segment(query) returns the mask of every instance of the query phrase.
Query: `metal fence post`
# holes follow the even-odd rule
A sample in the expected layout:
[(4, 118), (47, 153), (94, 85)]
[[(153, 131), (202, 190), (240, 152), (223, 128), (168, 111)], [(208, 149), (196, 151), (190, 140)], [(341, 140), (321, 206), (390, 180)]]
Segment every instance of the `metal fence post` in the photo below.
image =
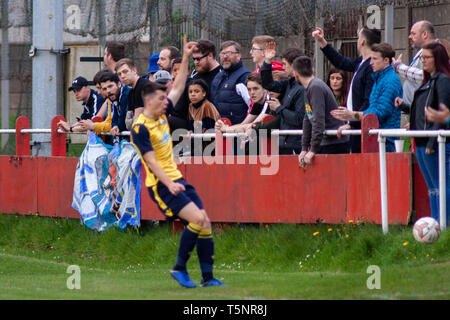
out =
[(445, 155), (446, 157), (445, 151), (445, 147), (446, 137), (439, 134), (438, 138), (439, 150), (438, 148), (439, 153), (438, 158), (439, 156), (439, 201), (440, 223), (440, 228), (442, 231), (446, 229), (447, 225), (446, 216), (446, 176)]
[(382, 230), (385, 235), (388, 231), (388, 211), (387, 188), (387, 184), (386, 161), (386, 138), (380, 132), (378, 136), (379, 147), (379, 151), (380, 173), (381, 207), (382, 215)]

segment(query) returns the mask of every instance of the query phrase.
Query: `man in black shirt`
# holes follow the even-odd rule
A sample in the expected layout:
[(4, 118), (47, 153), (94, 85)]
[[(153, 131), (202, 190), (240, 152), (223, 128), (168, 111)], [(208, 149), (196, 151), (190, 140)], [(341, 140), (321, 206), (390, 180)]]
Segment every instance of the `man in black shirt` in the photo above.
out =
[[(172, 130), (179, 128), (188, 128), (188, 111), (189, 101), (187, 88), (189, 87), (189, 83), (194, 79), (201, 79), (205, 81), (209, 88), (211, 88), (211, 84), (215, 76), (219, 73), (222, 68), (216, 59), (216, 49), (214, 43), (208, 40), (196, 40), (197, 48), (192, 55), (195, 65), (195, 69), (187, 80), (185, 92), (176, 105), (174, 115), (168, 119)], [(207, 99), (210, 100), (209, 91), (209, 89)]]
[(144, 105), (141, 93), (143, 87), (151, 81), (145, 78), (138, 75), (136, 66), (132, 60), (127, 58), (124, 58), (117, 62), (115, 67), (115, 71), (118, 75), (121, 82), (125, 85), (131, 87), (128, 97), (128, 109), (125, 121), (126, 126), (129, 131), (132, 124), (143, 110)]

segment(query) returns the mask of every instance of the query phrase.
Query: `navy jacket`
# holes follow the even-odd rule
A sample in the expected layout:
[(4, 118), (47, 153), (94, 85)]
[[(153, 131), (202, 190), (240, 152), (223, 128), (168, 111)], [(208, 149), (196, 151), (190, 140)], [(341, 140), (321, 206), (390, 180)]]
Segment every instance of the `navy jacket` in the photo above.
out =
[(92, 119), (100, 110), (105, 100), (104, 99), (97, 91), (91, 89), (90, 94), (90, 96), (87, 103), (83, 103), (83, 111), (80, 117), (82, 119), (80, 120), (85, 120)]
[(112, 122), (111, 127), (118, 126), (120, 131), (120, 132), (125, 131), (127, 130), (125, 122), (125, 120), (128, 108), (128, 95), (131, 90), (131, 88), (122, 84), (121, 90), (120, 91), (120, 95), (118, 100), (118, 104), (114, 102), (114, 108), (112, 118)]
[[(370, 57), (360, 66), (358, 72), (353, 80), (352, 89), (352, 103), (354, 111), (364, 111), (369, 107), (372, 88), (374, 81), (372, 77), (373, 71), (370, 65)], [(356, 72), (362, 60), (361, 56), (357, 58), (348, 58), (343, 56), (328, 44), (327, 46), (321, 49), (324, 54), (336, 68), (350, 72)], [(352, 128), (360, 128), (360, 122), (351, 122)]]
[(225, 117), (229, 119), (233, 125), (241, 123), (246, 117), (248, 110), (248, 106), (244, 100), (236, 91), (236, 85), (240, 83), (244, 83), (250, 71), (243, 66), (242, 61), (226, 70), (221, 70), (215, 77), (211, 85), (211, 94), (210, 96), (213, 103), (219, 112), (221, 117)]

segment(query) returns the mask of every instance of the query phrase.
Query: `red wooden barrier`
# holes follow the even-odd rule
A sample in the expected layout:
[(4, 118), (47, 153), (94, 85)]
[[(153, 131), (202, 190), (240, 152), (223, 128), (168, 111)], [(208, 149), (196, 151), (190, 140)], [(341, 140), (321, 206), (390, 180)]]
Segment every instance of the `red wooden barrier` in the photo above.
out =
[(16, 119), (16, 155), (19, 156), (30, 156), (31, 154), (30, 138), (30, 134), (27, 134), (21, 133), (22, 128), (23, 129), (29, 129), (30, 127), (30, 123), (28, 118), (24, 116), (21, 116)]
[[(37, 212), (37, 178), (39, 174), (37, 168), (35, 159), (28, 155), (18, 157), (0, 156), (0, 212), (10, 214), (20, 213), (21, 214), (33, 214)], [(56, 195), (47, 195), (53, 197)]]
[[(237, 164), (229, 165), (181, 164), (179, 167), (187, 181), (196, 188), (212, 221), (217, 222), (294, 223), (314, 223), (319, 220), (331, 224), (346, 222), (350, 219), (363, 219), (368, 222), (381, 223), (379, 187), (378, 154), (352, 154), (350, 155), (317, 155), (313, 163), (306, 170), (298, 167), (298, 158), (294, 156), (272, 157), (272, 164), (261, 165)], [(77, 163), (77, 158), (49, 157), (20, 157), (10, 161), (10, 156), (0, 156), (0, 212), (28, 214), (38, 212), (43, 216), (79, 217), (78, 213), (71, 208), (75, 167)], [(387, 157), (389, 223), (407, 223), (412, 210), (411, 191), (419, 192), (417, 188), (412, 189), (412, 158), (410, 153), (389, 153)], [(163, 220), (163, 216), (150, 198), (146, 187), (142, 183), (141, 198), (141, 220)], [(273, 175), (261, 175), (261, 168), (271, 166), (279, 171)], [(417, 209), (421, 197), (416, 194), (414, 203)], [(143, 171), (141, 180), (145, 181), (145, 172)], [(248, 157), (243, 157), (242, 162), (248, 161)], [(421, 191), (426, 193), (426, 186)], [(428, 206), (428, 199), (424, 200)]]
[(65, 117), (58, 115), (52, 119), (51, 124), (51, 152), (52, 156), (56, 157), (59, 156), (65, 157), (66, 155), (66, 134), (64, 133), (59, 133), (57, 132), (58, 128), (58, 122), (61, 121), (65, 121)]
[(379, 148), (378, 141), (378, 135), (369, 135), (369, 130), (374, 129), (379, 129), (379, 124), (377, 116), (373, 114), (367, 114), (362, 118), (361, 123), (361, 153), (377, 153)]
[[(381, 223), (381, 204), (379, 174), (379, 163), (378, 154), (372, 153), (368, 154), (354, 154), (346, 155), (345, 181), (347, 192), (347, 218), (353, 220), (363, 220), (372, 222)], [(386, 153), (386, 160), (388, 195), (388, 213), (389, 223), (398, 224), (407, 224), (413, 209), (411, 198), (411, 187), (413, 183), (411, 171), (412, 161), (411, 153)]]
[(74, 180), (74, 176), (78, 160), (78, 158), (46, 157), (36, 157), (34, 162), (36, 163), (36, 170), (38, 174), (37, 179), (37, 211), (43, 216), (77, 218), (81, 217), (78, 212), (72, 208), (72, 204)]

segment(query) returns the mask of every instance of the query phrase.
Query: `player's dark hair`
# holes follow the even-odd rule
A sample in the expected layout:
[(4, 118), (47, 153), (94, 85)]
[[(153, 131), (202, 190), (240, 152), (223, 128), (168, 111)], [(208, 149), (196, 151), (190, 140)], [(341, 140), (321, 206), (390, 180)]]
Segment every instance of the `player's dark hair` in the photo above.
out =
[(141, 93), (142, 98), (145, 99), (145, 97), (149, 96), (153, 94), (157, 91), (160, 90), (165, 92), (166, 91), (166, 87), (163, 85), (159, 83), (153, 82), (147, 82), (143, 87)]

